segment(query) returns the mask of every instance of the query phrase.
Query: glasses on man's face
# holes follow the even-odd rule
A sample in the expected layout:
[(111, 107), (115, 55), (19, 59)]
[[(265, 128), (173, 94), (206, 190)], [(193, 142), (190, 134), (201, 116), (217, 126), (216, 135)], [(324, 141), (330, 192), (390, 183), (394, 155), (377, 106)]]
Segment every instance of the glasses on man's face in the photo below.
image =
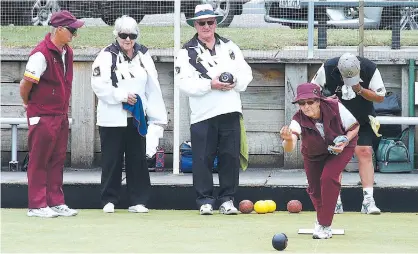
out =
[(303, 100), (301, 100), (297, 102), (299, 104), (297, 105), (304, 106), (306, 104), (310, 106), (314, 104), (315, 102), (315, 100), (305, 100), (307, 101)]
[(137, 39), (138, 35), (136, 34), (118, 33), (120, 34), (118, 34), (119, 38), (123, 39), (127, 39), (128, 37), (132, 40), (133, 40)]
[(68, 27), (64, 27), (73, 35), (77, 35), (77, 28)]
[(197, 24), (198, 22), (199, 26), (205, 26), (207, 23), (208, 26), (212, 26), (215, 22), (216, 21), (198, 21)]

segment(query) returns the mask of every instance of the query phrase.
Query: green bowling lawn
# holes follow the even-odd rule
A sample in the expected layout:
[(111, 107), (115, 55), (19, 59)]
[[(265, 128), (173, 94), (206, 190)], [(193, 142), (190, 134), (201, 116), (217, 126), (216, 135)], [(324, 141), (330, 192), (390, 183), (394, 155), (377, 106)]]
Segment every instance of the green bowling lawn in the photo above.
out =
[[(217, 30), (219, 34), (232, 40), (239, 45), (241, 49), (262, 50), (278, 50), (288, 46), (307, 46), (308, 33), (307, 29), (254, 28), (221, 28)], [(0, 35), (2, 47), (34, 47), (45, 35), (51, 29), (47, 27), (33, 27), (1, 26), (1, 33)], [(79, 30), (79, 35), (71, 44), (76, 48), (101, 48), (106, 46), (114, 40), (112, 32), (113, 27), (104, 26), (102, 27), (85, 27)], [(141, 32), (139, 42), (152, 49), (172, 49), (174, 46), (173, 27), (158, 27), (140, 26)], [(327, 42), (329, 46), (358, 46), (359, 40), (357, 29), (346, 30), (340, 29), (329, 29)], [(391, 42), (392, 30), (365, 30), (364, 46), (390, 46)], [(416, 38), (416, 31), (412, 30), (401, 31), (401, 46), (418, 46), (418, 41)], [(181, 39), (182, 43), (187, 42), (195, 33), (194, 29), (186, 26), (181, 28)], [(317, 30), (315, 30), (315, 45), (317, 45)]]
[(413, 213), (407, 214), (385, 213), (379, 216), (363, 215), (359, 213), (347, 213), (334, 216), (334, 228), (345, 228), (346, 235), (334, 237), (328, 240), (313, 240), (310, 235), (297, 235), (298, 228), (312, 228), (315, 216), (314, 212), (303, 212), (299, 214), (291, 214), (282, 211), (261, 215), (253, 213), (247, 215), (227, 216), (216, 213), (212, 216), (201, 216), (195, 211), (151, 210), (149, 214), (133, 214), (121, 209), (114, 214), (103, 214), (101, 210), (80, 210), (79, 216), (68, 218), (61, 217), (51, 219), (26, 217), (26, 209), (1, 209), (1, 252), (37, 253), (89, 252), (136, 253), (140, 252), (179, 253), (254, 253), (277, 252), (272, 248), (271, 239), (275, 233), (285, 232), (289, 239), (288, 246), (285, 252), (291, 253), (418, 253), (418, 244), (417, 229), (418, 215)]

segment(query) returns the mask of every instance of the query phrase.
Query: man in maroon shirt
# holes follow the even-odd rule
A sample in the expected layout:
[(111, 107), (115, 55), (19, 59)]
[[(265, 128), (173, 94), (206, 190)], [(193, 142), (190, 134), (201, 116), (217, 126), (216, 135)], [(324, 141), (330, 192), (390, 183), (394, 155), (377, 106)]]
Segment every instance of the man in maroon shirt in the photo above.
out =
[(27, 113), (29, 130), (28, 134), (29, 160), (27, 176), (28, 176), (28, 216), (44, 217), (71, 216), (77, 215), (77, 211), (69, 208), (65, 203), (63, 189), (63, 169), (66, 153), (69, 131), (68, 113), (73, 77), (73, 52), (69, 44), (77, 34), (77, 29), (84, 25), (84, 21), (78, 20), (68, 11), (61, 11), (53, 14), (50, 23), (52, 29), (30, 54), (23, 78), (20, 83), (20, 94)]

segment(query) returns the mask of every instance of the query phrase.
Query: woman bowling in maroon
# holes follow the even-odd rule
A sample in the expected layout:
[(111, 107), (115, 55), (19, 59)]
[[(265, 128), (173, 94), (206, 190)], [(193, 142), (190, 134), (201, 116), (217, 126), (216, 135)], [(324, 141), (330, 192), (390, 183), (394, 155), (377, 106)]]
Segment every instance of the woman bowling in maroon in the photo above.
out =
[(357, 143), (359, 126), (357, 121), (351, 113), (336, 99), (325, 98), (320, 95), (320, 89), (316, 84), (306, 83), (298, 86), (297, 91), (297, 95), (293, 102), (298, 104), (300, 109), (293, 117), (289, 126), (285, 126), (281, 129), (280, 134), (283, 140), (282, 144), (285, 152), (291, 152), (296, 146), (297, 139), (301, 138), (301, 152), (303, 156), (304, 166), (308, 181), (308, 186), (307, 191), (311, 199), (317, 214), (317, 220), (315, 224), (313, 236), (314, 239), (327, 239), (332, 237), (331, 226), (334, 214), (334, 211), (341, 185), (339, 181), (339, 176), (354, 154), (354, 149)]

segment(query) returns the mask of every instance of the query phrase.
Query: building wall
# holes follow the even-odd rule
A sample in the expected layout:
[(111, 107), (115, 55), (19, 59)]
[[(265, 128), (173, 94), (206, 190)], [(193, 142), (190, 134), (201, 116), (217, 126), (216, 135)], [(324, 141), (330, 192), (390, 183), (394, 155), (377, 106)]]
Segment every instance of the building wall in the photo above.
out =
[[(248, 88), (241, 96), (250, 152), (250, 166), (301, 168), (301, 155), (297, 152), (283, 156), (279, 134), (280, 128), (289, 121), (297, 108), (289, 102), (293, 99), (294, 89), (298, 84), (310, 80), (321, 65), (321, 60), (311, 62), (303, 62), (299, 61), (273, 62), (252, 61), (251, 66), (253, 70), (254, 79)], [(70, 107), (69, 117), (73, 118), (69, 140), (67, 166), (82, 167), (96, 166), (100, 158), (100, 143), (97, 126), (95, 126), (95, 107), (97, 100), (90, 88), (91, 61), (78, 61), (74, 63), (75, 71), (72, 99)], [(21, 104), (19, 93), (19, 83), (25, 69), (26, 61), (16, 61), (1, 61), (1, 117), (25, 117), (25, 112)], [(169, 122), (160, 144), (164, 147), (167, 157), (167, 167), (172, 168), (173, 138), (173, 96), (174, 92), (173, 63), (169, 61), (165, 62), (156, 62), (161, 86), (169, 117)], [(396, 93), (403, 99), (403, 115), (407, 116), (408, 112), (407, 98), (408, 80), (408, 66), (404, 64), (383, 62), (378, 65), (387, 89)], [(189, 128), (189, 111), (187, 99), (182, 95), (180, 114), (180, 142), (190, 139)], [(11, 130), (9, 125), (1, 125), (1, 153), (2, 165), (6, 165), (10, 159), (11, 143)], [(18, 159), (22, 160), (27, 151), (27, 125), (20, 125), (18, 133)]]

